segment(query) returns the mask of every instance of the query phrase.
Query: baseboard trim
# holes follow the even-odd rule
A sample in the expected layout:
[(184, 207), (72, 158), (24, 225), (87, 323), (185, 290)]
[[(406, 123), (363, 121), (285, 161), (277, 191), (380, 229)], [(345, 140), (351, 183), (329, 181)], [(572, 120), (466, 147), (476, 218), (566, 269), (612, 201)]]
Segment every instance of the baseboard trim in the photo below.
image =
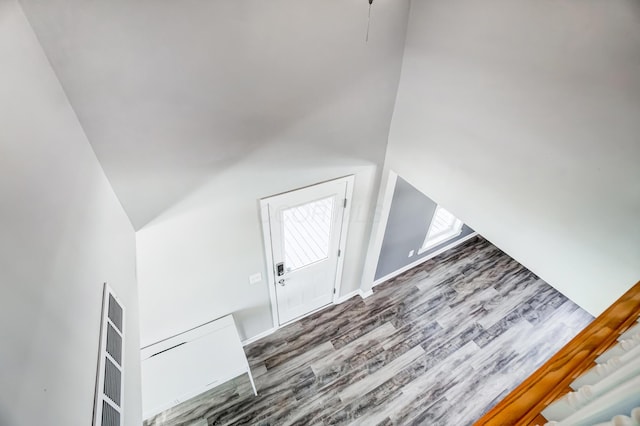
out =
[(341, 304), (356, 296), (360, 296), (363, 299), (372, 295), (373, 293), (372, 291), (364, 292), (360, 289), (354, 291), (339, 297), (331, 304), (317, 310), (311, 312), (301, 317), (296, 320), (289, 322), (280, 326), (277, 326), (258, 334), (241, 342), (243, 347), (256, 342), (272, 334), (281, 328), (296, 322), (308, 316), (318, 312), (327, 308), (327, 307)]
[(345, 295), (338, 297), (334, 303), (335, 304), (341, 304), (354, 297), (361, 294), (360, 290), (359, 289)]
[(276, 331), (284, 326), (291, 324), (309, 315), (311, 315), (329, 306), (341, 304), (358, 295), (363, 299), (365, 299), (373, 295), (373, 287), (391, 279), (415, 267), (452, 248), (453, 248), (478, 235), (476, 231), (461, 239), (457, 240), (453, 243), (442, 248), (425, 257), (418, 260), (375, 281), (372, 285), (372, 289), (365, 291), (359, 289), (346, 294), (335, 299), (332, 304), (309, 313), (298, 319), (283, 325), (274, 327), (248, 339), (242, 341), (242, 345), (246, 346), (272, 334)]
[(280, 328), (281, 327), (274, 327), (272, 328), (267, 330), (254, 336), (243, 341), (242, 342), (242, 346), (246, 346), (268, 336), (272, 334)]
[(477, 231), (470, 234), (434, 252), (429, 255), (419, 259), (412, 263), (389, 274), (374, 281), (372, 285), (372, 288), (389, 280), (409, 270), (414, 268), (427, 261), (443, 253), (444, 252), (457, 246), (478, 235)]
[(372, 289), (368, 291), (365, 292), (360, 289), (359, 291), (362, 298), (364, 299), (369, 297), (373, 295), (373, 291)]

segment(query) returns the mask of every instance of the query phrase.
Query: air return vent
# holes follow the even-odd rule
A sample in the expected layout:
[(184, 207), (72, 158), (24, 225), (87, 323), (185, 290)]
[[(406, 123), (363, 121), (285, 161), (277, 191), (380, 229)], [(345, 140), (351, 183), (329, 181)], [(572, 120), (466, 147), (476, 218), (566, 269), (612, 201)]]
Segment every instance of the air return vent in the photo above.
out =
[(105, 282), (104, 287), (102, 313), (100, 337), (100, 343), (93, 424), (95, 426), (122, 426), (123, 422), (122, 408), (123, 386), (123, 374), (124, 370), (123, 361), (124, 323), (124, 307), (111, 288)]

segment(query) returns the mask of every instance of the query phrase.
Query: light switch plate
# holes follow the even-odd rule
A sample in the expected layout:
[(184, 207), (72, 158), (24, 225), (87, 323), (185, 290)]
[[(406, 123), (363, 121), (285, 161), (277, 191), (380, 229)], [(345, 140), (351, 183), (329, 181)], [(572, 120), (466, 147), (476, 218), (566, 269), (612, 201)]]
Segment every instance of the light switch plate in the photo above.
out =
[(249, 283), (252, 284), (256, 284), (262, 281), (262, 274), (260, 273), (255, 273), (257, 274), (250, 275), (249, 278)]

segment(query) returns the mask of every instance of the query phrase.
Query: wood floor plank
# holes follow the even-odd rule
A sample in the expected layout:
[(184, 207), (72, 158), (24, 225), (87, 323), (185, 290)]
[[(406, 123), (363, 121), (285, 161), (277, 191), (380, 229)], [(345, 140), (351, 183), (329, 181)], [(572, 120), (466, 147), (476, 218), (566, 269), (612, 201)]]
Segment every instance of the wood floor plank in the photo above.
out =
[(332, 353), (317, 359), (310, 363), (312, 369), (317, 376), (324, 370), (334, 365), (344, 363), (353, 356), (369, 350), (374, 345), (379, 342), (384, 340), (394, 334), (396, 330), (392, 323), (387, 322), (360, 337)]
[(351, 384), (340, 391), (338, 395), (341, 400), (346, 403), (372, 390), (397, 374), (417, 358), (425, 353), (423, 348), (418, 345), (394, 360), (383, 368), (379, 369), (374, 373), (359, 381)]
[(335, 351), (333, 344), (329, 341), (313, 346), (299, 356), (291, 359), (270, 369), (267, 367), (267, 372), (271, 371), (272, 373), (282, 377), (294, 374), (301, 369), (315, 362), (326, 358), (332, 356)]
[[(381, 384), (358, 398), (343, 404), (342, 408), (334, 413), (325, 420), (326, 424), (360, 424), (362, 417), (372, 413), (380, 407), (388, 404), (392, 404), (395, 399), (400, 395), (396, 390), (395, 384), (390, 379)], [(374, 421), (367, 424), (376, 424)]]
[[(420, 408), (419, 412), (441, 398), (446, 390), (460, 381), (469, 373), (470, 367), (465, 368), (466, 362), (479, 348), (473, 342), (469, 342), (454, 354), (435, 364), (426, 354), (423, 358), (423, 362), (412, 365), (414, 372), (410, 368), (405, 371), (410, 374), (411, 379), (405, 382), (402, 377), (394, 378), (394, 382), (399, 385), (398, 390), (400, 395), (393, 403), (379, 408), (378, 412), (374, 412), (368, 416), (373, 420), (370, 424), (376, 423), (380, 417), (387, 416), (393, 424), (403, 424), (410, 418), (416, 415), (416, 409)], [(416, 370), (420, 373), (416, 375)]]
[(425, 426), (425, 425), (434, 426), (449, 426), (453, 424), (445, 422), (444, 417), (447, 414), (457, 410), (457, 407), (453, 407), (444, 397), (434, 403), (423, 407), (416, 407), (415, 416), (405, 423), (393, 423), (396, 425)]
[(489, 409), (591, 321), (592, 317), (517, 262), (480, 237), (476, 237), (375, 288), (372, 296), (364, 300), (357, 296), (287, 326), (245, 348), (260, 393), (254, 397), (246, 374), (144, 422), (146, 426), (177, 426), (205, 420), (211, 425), (453, 425), (470, 424)]

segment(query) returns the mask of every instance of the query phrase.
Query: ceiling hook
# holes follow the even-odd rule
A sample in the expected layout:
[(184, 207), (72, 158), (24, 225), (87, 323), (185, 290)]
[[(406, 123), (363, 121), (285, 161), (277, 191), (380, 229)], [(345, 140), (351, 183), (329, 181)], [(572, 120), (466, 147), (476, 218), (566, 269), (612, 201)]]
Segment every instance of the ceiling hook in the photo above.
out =
[(373, 1), (374, 0), (368, 0), (369, 5), (367, 26), (366, 37), (365, 41), (368, 43), (369, 36), (369, 32), (371, 19), (371, 9)]

